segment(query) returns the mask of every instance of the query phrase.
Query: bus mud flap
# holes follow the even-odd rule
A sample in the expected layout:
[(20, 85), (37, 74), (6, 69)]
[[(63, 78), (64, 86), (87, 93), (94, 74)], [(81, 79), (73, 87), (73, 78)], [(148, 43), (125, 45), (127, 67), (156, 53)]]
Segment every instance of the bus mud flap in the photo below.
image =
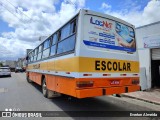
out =
[(106, 95), (106, 89), (104, 87), (102, 90), (102, 94), (105, 95)]
[(125, 93), (128, 93), (128, 87), (125, 87)]

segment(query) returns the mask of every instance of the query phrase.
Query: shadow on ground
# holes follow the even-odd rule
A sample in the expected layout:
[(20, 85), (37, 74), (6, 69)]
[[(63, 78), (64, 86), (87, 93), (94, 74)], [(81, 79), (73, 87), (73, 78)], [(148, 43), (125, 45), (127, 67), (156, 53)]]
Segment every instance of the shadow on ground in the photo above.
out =
[[(78, 114), (82, 114), (83, 116), (83, 112), (87, 112), (92, 116), (96, 116), (95, 114), (99, 112), (108, 111), (112, 112), (115, 111), (127, 111), (130, 109), (126, 107), (124, 107), (126, 103), (124, 102), (114, 100), (113, 97), (104, 96), (92, 98), (78, 99), (70, 96), (64, 95), (60, 96), (62, 97), (58, 97), (50, 99), (48, 100), (52, 102), (62, 109), (67, 115), (68, 116), (72, 117), (74, 116), (78, 116)], [(32, 86), (37, 89), (38, 92), (41, 92), (41, 86), (40, 86), (35, 83), (31, 83)], [(112, 115), (114, 116), (113, 113)]]
[(10, 78), (10, 76), (0, 76), (0, 78)]

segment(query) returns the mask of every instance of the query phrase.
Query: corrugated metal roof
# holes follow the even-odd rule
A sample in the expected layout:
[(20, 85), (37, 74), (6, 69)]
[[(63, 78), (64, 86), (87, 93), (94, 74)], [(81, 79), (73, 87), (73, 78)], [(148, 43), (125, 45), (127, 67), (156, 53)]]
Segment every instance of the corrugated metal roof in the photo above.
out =
[(160, 21), (156, 22), (145, 25), (135, 28), (138, 29), (149, 26), (157, 24), (160, 24)]

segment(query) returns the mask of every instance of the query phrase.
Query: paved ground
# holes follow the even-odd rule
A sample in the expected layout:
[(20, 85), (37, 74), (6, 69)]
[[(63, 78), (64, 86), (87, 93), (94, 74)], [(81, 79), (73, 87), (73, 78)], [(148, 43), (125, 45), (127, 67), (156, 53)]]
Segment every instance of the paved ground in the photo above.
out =
[[(17, 109), (19, 108), (22, 111), (113, 111), (113, 115), (115, 110), (116, 111), (151, 111), (155, 110), (156, 111), (160, 110), (160, 109), (159, 105), (156, 105), (142, 101), (124, 97), (119, 98), (111, 96), (105, 96), (92, 98), (82, 99), (76, 99), (74, 98), (70, 99), (67, 97), (62, 97), (51, 99), (44, 98), (41, 92), (41, 87), (35, 84), (29, 84), (25, 79), (25, 74), (23, 73), (12, 73), (12, 77), (0, 78), (0, 111), (4, 111), (6, 108)], [(66, 119), (85, 119), (89, 120), (100, 119), (106, 119), (106, 118), (98, 117), (100, 118), (94, 117), (85, 118), (83, 117), (67, 117)], [(132, 117), (128, 118), (124, 118), (120, 117), (121, 118), (107, 118), (109, 119), (119, 119), (123, 120), (125, 119), (132, 120), (136, 119), (137, 120), (141, 120), (145, 119), (150, 120), (151, 118), (142, 117), (140, 118), (136, 118)], [(65, 119), (62, 116), (62, 118), (58, 117), (60, 118), (53, 118), (55, 119)], [(44, 119), (48, 119), (50, 120), (52, 118), (42, 118)], [(14, 119), (17, 120), (17, 118)], [(2, 119), (1, 117), (0, 120)]]
[(151, 89), (153, 90), (144, 91), (140, 91), (129, 93), (125, 93), (123, 94), (124, 96), (132, 98), (141, 100), (152, 103), (159, 105), (160, 105), (160, 89)]

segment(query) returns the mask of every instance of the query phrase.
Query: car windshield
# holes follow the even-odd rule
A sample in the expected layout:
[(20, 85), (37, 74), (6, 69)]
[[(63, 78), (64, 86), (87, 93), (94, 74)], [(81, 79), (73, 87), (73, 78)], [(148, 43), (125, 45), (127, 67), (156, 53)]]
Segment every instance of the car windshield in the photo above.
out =
[(2, 69), (1, 67), (0, 72), (9, 72), (10, 70), (6, 68), (4, 68)]

